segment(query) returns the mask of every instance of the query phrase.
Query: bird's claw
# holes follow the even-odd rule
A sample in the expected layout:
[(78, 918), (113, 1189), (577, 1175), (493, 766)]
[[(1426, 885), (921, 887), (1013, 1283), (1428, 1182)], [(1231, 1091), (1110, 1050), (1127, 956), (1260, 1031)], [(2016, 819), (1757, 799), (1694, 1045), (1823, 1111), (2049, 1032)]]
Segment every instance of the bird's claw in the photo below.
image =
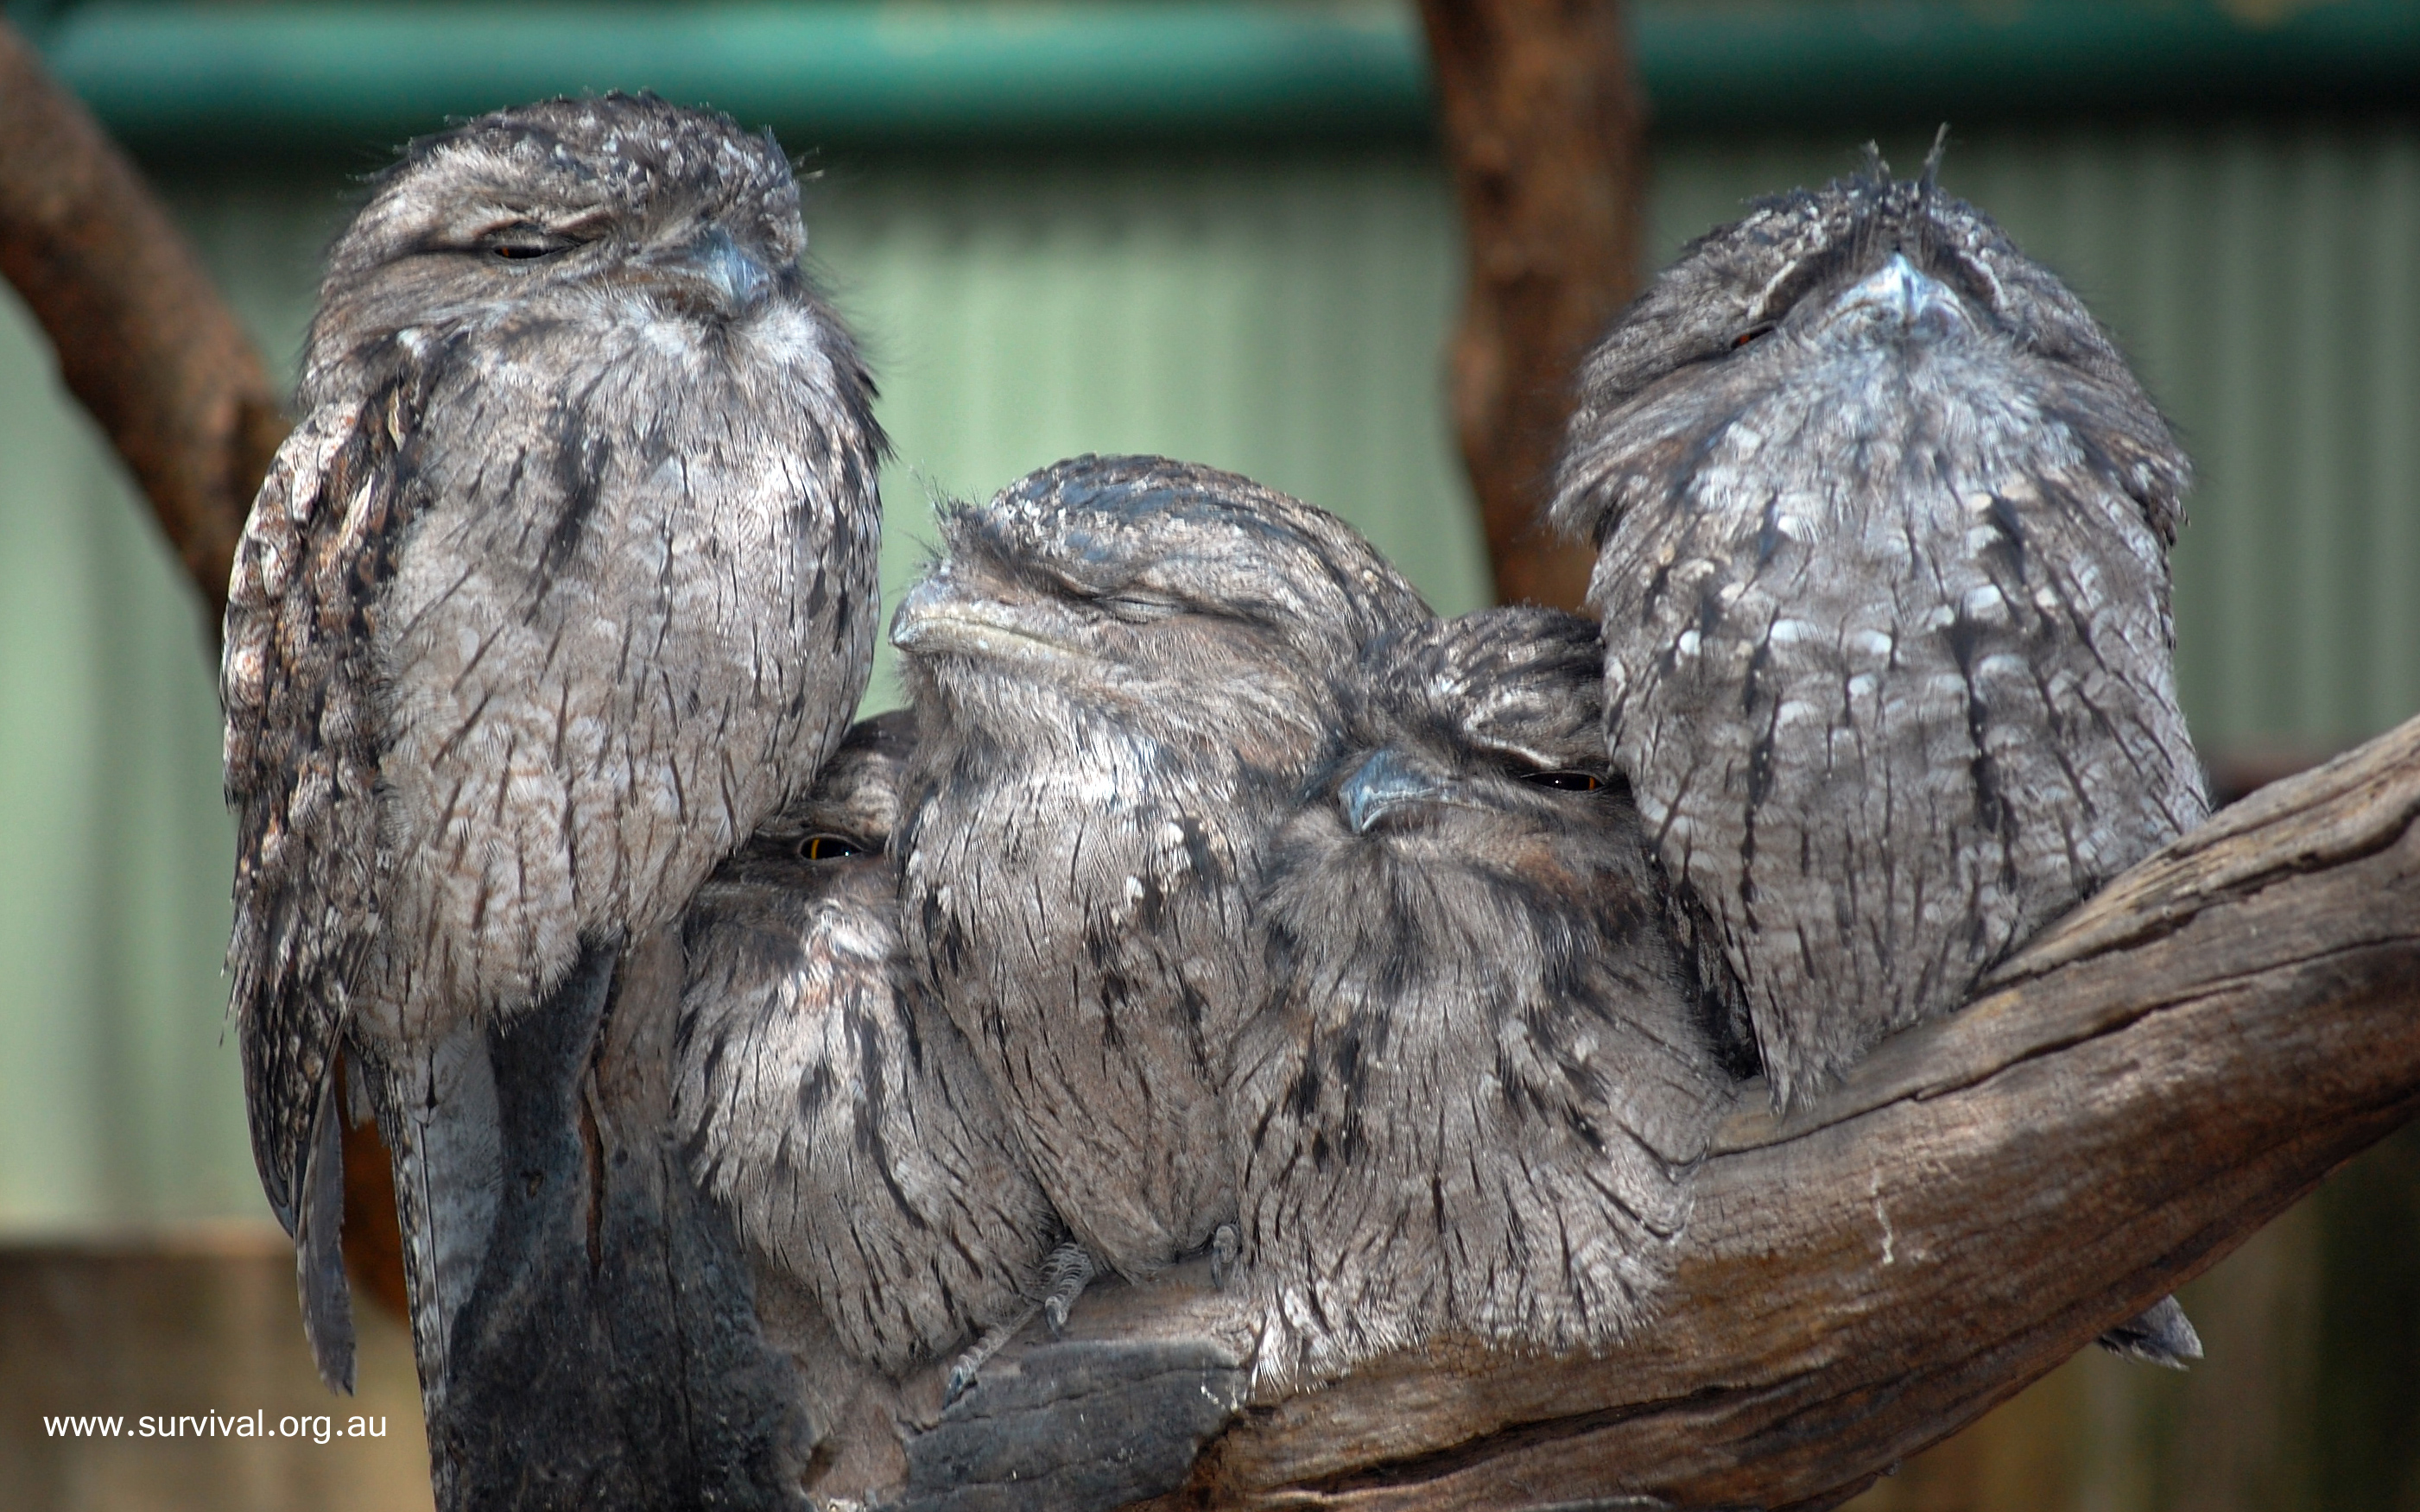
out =
[(1083, 1245), (1071, 1242), (1060, 1244), (1045, 1260), (1046, 1293), (1041, 1309), (1047, 1329), (1054, 1341), (1062, 1336), (1074, 1304), (1098, 1270), (1095, 1261)]
[(1220, 1224), (1214, 1233), (1209, 1251), (1211, 1276), (1215, 1289), (1225, 1292), (1235, 1276), (1240, 1250), (1240, 1238), (1236, 1227), (1232, 1224)]
[(982, 1366), (1033, 1316), (1034, 1308), (1029, 1306), (1014, 1318), (996, 1324), (984, 1332), (971, 1346), (954, 1362), (948, 1375), (942, 1407), (946, 1410), (975, 1385)]

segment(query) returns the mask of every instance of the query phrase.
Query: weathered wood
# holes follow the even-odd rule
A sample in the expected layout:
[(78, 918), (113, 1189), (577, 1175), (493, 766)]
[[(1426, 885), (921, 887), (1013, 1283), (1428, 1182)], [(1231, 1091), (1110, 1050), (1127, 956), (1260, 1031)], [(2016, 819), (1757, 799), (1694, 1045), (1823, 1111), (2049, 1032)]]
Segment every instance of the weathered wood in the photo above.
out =
[[(2351, 1156), (2420, 1111), (2420, 719), (2344, 758), (2257, 795), (2135, 869), (2012, 961), (1962, 1013), (1888, 1041), (1833, 1095), (1783, 1119), (1753, 1106), (1733, 1118), (1699, 1176), (1699, 1208), (1662, 1319), (1628, 1345), (1596, 1359), (1514, 1358), (1448, 1340), (1323, 1390), (1249, 1405), (1163, 1507), (1347, 1508), (1837, 1505), (1898, 1460), (1953, 1432), (2219, 1257)], [(1182, 1340), (1247, 1359), (1241, 1322), (1196, 1264), (1143, 1288), (1110, 1287), (1079, 1306), (1069, 1336), (1161, 1352)], [(969, 1506), (1043, 1506), (985, 1467), (1014, 1464), (1019, 1483), (1106, 1450), (1044, 1400), (998, 1420), (994, 1458), (955, 1443), (960, 1489), (990, 1488)], [(1020, 1340), (990, 1367), (1016, 1372), (1039, 1341)]]
[[(1021, 1507), (1047, 1506), (1067, 1512), (1115, 1506), (1183, 1485), (1202, 1443), (1225, 1426), (1244, 1399), (1247, 1378), (1233, 1352), (1213, 1340), (1042, 1342), (989, 1371), (982, 1388), (954, 1404), (935, 1426), (912, 1438), (906, 1446), (910, 1475), (902, 1512), (1013, 1512)], [(1085, 1453), (1070, 1456), (1070, 1445), (1084, 1445)]]
[(209, 634), (217, 635), (234, 551), (250, 502), (287, 426), (259, 358), (168, 214), (82, 105), (47, 77), (37, 55), (13, 28), (0, 21), (0, 269), (50, 336), (67, 386), (101, 425), (144, 491), (204, 600)]
[(1454, 175), (1467, 241), (1469, 288), (1450, 359), (1453, 412), (1461, 447), (1477, 494), (1498, 599), (1577, 608), (1585, 592), (1592, 553), (1560, 542), (1539, 523), (1540, 508), (1571, 406), (1571, 387), (1579, 361), (1637, 286), (1645, 167), (1641, 103), (1616, 0), (1422, 0), (1444, 146)]

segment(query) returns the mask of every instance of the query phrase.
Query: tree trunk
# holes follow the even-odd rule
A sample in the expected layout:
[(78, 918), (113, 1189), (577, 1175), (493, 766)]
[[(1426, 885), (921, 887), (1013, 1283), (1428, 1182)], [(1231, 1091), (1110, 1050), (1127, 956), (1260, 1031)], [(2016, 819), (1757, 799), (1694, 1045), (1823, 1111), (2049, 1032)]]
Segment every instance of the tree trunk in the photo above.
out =
[(1619, 5), (1610, 0), (1422, 0), (1444, 144), (1453, 172), (1466, 232), (1470, 285), (1450, 362), (1452, 410), (1464, 456), (1478, 498), (1498, 599), (1575, 609), (1583, 599), (1593, 554), (1558, 541), (1539, 521), (1579, 362), (1637, 287), (1644, 168), (1642, 111)]

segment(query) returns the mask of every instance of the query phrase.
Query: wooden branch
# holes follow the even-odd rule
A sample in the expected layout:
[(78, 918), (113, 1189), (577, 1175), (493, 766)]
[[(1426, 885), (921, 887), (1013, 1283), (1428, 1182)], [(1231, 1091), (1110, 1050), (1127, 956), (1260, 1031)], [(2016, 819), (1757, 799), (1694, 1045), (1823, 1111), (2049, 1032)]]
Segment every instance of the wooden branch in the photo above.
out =
[[(234, 548), (261, 478), (289, 426), (256, 350), (165, 209), (83, 106), (47, 76), (38, 55), (15, 29), (0, 20), (0, 269), (51, 338), (65, 383), (101, 427), (128, 467), (201, 597), (207, 635), (214, 644), (224, 613)], [(358, 1280), (399, 1317), (406, 1309), (389, 1159), (372, 1125), (346, 1131), (348, 1181), (344, 1250)]]
[[(1388, 1361), (1325, 1390), (1248, 1404), (1159, 1506), (1275, 1509), (1599, 1506), (1823, 1508), (1846, 1500), (1898, 1460), (1947, 1437), (2218, 1258), (2345, 1161), (2420, 1111), (2420, 718), (2331, 764), (2265, 790), (2133, 870), (2007, 965), (1969, 1009), (1886, 1043), (1832, 1097), (1779, 1120), (1750, 1098), (1699, 1174), (1699, 1208), (1660, 1321), (1600, 1359), (1517, 1358), (1454, 1342)], [(930, 1470), (883, 1498), (912, 1508), (1041, 1506), (1018, 1487), (1104, 1452), (1075, 1401), (1050, 1402), (1030, 1389), (1073, 1350), (1125, 1347), (1200, 1368), (1182, 1387), (1201, 1401), (1241, 1394), (1242, 1321), (1194, 1266), (1145, 1287), (1088, 1293), (1065, 1341), (1019, 1340), (988, 1365), (983, 1384), (939, 1420), (956, 1427), (946, 1478)], [(978, 1427), (994, 1437), (987, 1458), (966, 1442)], [(1201, 1437), (1202, 1423), (1171, 1421), (1170, 1433)]]
[(37, 54), (13, 28), (0, 21), (0, 269), (50, 336), (66, 386), (96, 419), (130, 469), (203, 598), (213, 638), (223, 614), (234, 548), (257, 485), (287, 427), (258, 356), (166, 212), (83, 106), (47, 76)]
[(1446, 151), (1452, 168), (1467, 236), (1469, 286), (1450, 358), (1452, 404), (1461, 448), (1478, 497), (1498, 599), (1578, 608), (1592, 557), (1547, 533), (1538, 517), (1570, 407), (1570, 389), (1580, 360), (1637, 286), (1644, 171), (1641, 107), (1619, 6), (1614, 0), (1422, 0)]

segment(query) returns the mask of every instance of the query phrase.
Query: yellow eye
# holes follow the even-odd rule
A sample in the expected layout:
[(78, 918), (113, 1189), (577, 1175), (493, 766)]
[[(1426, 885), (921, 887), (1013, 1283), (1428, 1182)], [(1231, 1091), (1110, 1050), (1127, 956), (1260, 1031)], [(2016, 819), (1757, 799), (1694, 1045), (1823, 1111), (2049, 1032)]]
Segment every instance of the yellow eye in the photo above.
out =
[(1594, 792), (1603, 786), (1602, 780), (1593, 774), (1575, 770), (1551, 770), (1521, 773), (1523, 781), (1558, 791), (1578, 793)]
[(827, 861), (870, 854), (866, 847), (845, 837), (827, 833), (810, 836), (799, 842), (798, 853), (800, 857), (812, 861)]

